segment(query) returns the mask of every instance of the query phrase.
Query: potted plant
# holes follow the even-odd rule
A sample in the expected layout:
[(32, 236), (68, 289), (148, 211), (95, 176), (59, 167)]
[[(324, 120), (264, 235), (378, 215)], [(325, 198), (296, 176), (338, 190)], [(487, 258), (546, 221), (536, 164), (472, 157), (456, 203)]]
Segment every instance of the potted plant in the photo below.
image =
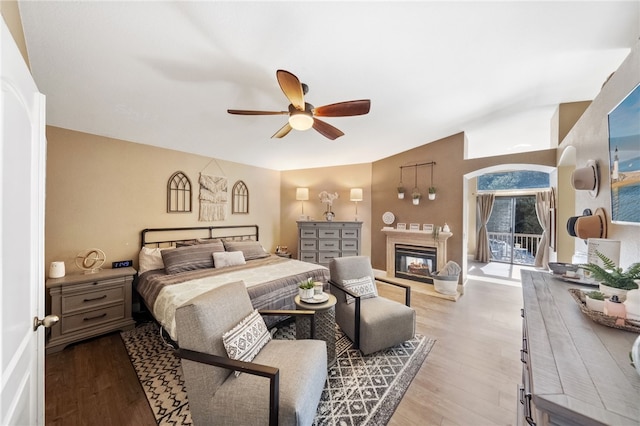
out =
[(421, 194), (417, 189), (415, 189), (413, 190), (412, 195), (412, 201), (414, 205), (419, 205)]
[(436, 188), (433, 186), (432, 186), (428, 188), (428, 196), (429, 200), (435, 200), (436, 196)]
[(397, 193), (398, 199), (404, 199), (405, 192), (405, 188), (402, 186), (398, 186), (397, 189)]
[(635, 263), (630, 266), (624, 271), (619, 267), (617, 267), (613, 261), (603, 254), (596, 250), (595, 254), (600, 258), (604, 265), (604, 268), (595, 263), (581, 264), (580, 268), (588, 272), (593, 279), (599, 282), (599, 290), (607, 296), (617, 295), (623, 301), (626, 297), (626, 292), (629, 290), (638, 289), (638, 284), (634, 281), (640, 279), (640, 263)]
[(314, 295), (314, 289), (315, 285), (312, 278), (307, 279), (309, 280), (304, 281), (299, 284), (299, 293), (300, 299), (304, 301), (304, 300), (313, 299)]
[(585, 294), (585, 299), (587, 308), (594, 311), (603, 312), (604, 310), (604, 304), (605, 296), (602, 292), (594, 290)]
[(332, 221), (336, 214), (332, 211), (332, 207), (333, 201), (339, 197), (338, 192), (330, 193), (326, 191), (319, 192), (319, 198), (322, 203), (326, 204), (327, 210), (323, 213), (327, 221)]

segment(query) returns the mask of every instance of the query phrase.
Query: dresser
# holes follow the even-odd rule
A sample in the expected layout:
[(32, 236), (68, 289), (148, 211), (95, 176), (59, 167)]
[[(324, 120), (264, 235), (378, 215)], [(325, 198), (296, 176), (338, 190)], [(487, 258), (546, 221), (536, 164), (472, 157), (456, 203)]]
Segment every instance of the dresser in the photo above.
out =
[(518, 389), (518, 425), (636, 425), (640, 424), (640, 377), (630, 364), (629, 353), (638, 334), (597, 324), (583, 313), (569, 292), (569, 288), (593, 289), (565, 282), (545, 272), (531, 271), (521, 271), (524, 307), (522, 311), (523, 321), (523, 335), (521, 355), (522, 369), (522, 381)]
[(298, 221), (298, 259), (307, 262), (320, 264), (328, 267), (330, 260), (337, 257), (355, 256), (360, 254), (361, 250), (361, 232), (362, 222), (350, 221), (351, 222), (329, 221)]
[(46, 283), (46, 288), (50, 298), (49, 313), (59, 317), (60, 321), (51, 327), (49, 336), (46, 346), (46, 354), (60, 351), (70, 344), (85, 339), (118, 330), (124, 330), (133, 328), (135, 323), (132, 317), (132, 282), (137, 272), (133, 267), (112, 269), (105, 269), (93, 274), (70, 274), (62, 278), (48, 279)]

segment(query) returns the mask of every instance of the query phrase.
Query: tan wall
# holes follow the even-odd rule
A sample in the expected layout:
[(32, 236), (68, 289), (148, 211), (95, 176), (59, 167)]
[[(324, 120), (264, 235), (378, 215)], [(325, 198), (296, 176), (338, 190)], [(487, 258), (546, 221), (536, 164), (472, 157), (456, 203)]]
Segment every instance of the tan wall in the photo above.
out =
[[(106, 266), (110, 267), (111, 261), (133, 259), (136, 263), (140, 244), (140, 232), (143, 228), (247, 224), (258, 224), (260, 228), (260, 239), (267, 250), (273, 251), (279, 239), (280, 209), (280, 172), (159, 148), (52, 127), (47, 127), (48, 140), (45, 231), (45, 266), (55, 260), (64, 260), (68, 271), (77, 270), (74, 261), (76, 255), (84, 249), (96, 247), (104, 250), (108, 258)], [(250, 197), (250, 214), (229, 214), (224, 222), (198, 222), (198, 177), (200, 172), (211, 175), (228, 177), (229, 191), (236, 180), (243, 180), (248, 186)], [(166, 213), (166, 188), (169, 177), (178, 170), (182, 171), (190, 178), (193, 188), (193, 213)]]
[(358, 203), (358, 219), (363, 222), (362, 229), (362, 255), (371, 256), (371, 208), (372, 204), (371, 187), (371, 163), (331, 167), (286, 171), (281, 172), (281, 209), (282, 215), (281, 224), (281, 244), (287, 245), (292, 253), (297, 257), (297, 226), (296, 222), (301, 214), (301, 202), (295, 199), (296, 187), (309, 187), (309, 201), (304, 201), (304, 214), (316, 220), (324, 220), (322, 213), (326, 210), (325, 205), (320, 202), (318, 195), (321, 191), (338, 192), (339, 197), (333, 204), (332, 210), (336, 213), (335, 221), (350, 221), (355, 219), (355, 203), (349, 200), (351, 188), (363, 188), (363, 201)]
[[(386, 242), (384, 234), (380, 231), (383, 225), (381, 217), (385, 211), (391, 211), (396, 217), (396, 222), (442, 225), (446, 222), (454, 235), (447, 241), (447, 259), (452, 260), (464, 267), (463, 257), (468, 247), (463, 215), (465, 175), (475, 171), (498, 165), (519, 164), (534, 164), (555, 167), (556, 150), (548, 150), (525, 153), (465, 160), (464, 155), (465, 139), (464, 134), (460, 133), (387, 158), (374, 163), (372, 182), (373, 193), (372, 222), (372, 261), (376, 269), (386, 269)], [(433, 184), (438, 188), (436, 201), (422, 200), (419, 206), (412, 205), (410, 197), (399, 200), (396, 194), (400, 173), (399, 166), (435, 161)], [(418, 169), (419, 188), (424, 195), (430, 181), (430, 172), (427, 167)], [(414, 184), (413, 169), (404, 174), (404, 185), (410, 192)], [(468, 206), (468, 216), (475, 215), (475, 203)], [(463, 276), (467, 272), (463, 268)]]
[[(602, 88), (600, 92), (564, 139), (559, 152), (569, 146), (576, 147), (576, 167), (584, 167), (588, 159), (596, 160), (600, 166), (600, 190), (598, 196), (594, 199), (585, 191), (575, 191), (575, 206), (574, 215), (579, 215), (586, 207), (593, 211), (600, 206), (605, 209), (609, 222), (611, 218), (611, 205), (608, 134), (608, 113), (634, 89), (640, 82), (640, 42), (638, 42), (624, 62)], [(627, 266), (640, 258), (640, 226), (615, 224), (609, 223), (608, 238), (622, 241), (621, 250), (620, 265)], [(573, 238), (574, 250), (585, 251), (586, 247), (582, 240)]]

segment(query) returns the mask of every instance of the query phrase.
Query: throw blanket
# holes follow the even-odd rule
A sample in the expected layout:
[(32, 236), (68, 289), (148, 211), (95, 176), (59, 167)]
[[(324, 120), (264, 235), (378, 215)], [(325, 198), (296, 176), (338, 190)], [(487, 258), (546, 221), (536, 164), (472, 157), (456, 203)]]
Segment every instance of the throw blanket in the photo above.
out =
[[(175, 310), (189, 300), (214, 288), (230, 282), (243, 281), (247, 287), (254, 309), (296, 309), (293, 300), (298, 291), (298, 284), (310, 278), (315, 281), (328, 282), (329, 272), (327, 268), (320, 265), (283, 258), (274, 255), (267, 258), (248, 261), (245, 265), (199, 270), (170, 275), (165, 274), (163, 270), (151, 271), (141, 275), (137, 289), (156, 319), (177, 343), (178, 337), (175, 331)], [(264, 318), (273, 322), (278, 318)]]

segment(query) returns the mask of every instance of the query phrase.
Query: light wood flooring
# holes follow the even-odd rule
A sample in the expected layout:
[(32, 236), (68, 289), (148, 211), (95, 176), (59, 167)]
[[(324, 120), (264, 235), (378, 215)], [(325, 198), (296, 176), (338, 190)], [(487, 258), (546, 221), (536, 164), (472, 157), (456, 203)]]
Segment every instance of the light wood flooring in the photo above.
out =
[[(516, 423), (517, 386), (521, 379), (521, 368), (519, 350), (521, 346), (521, 320), (522, 295), (517, 279), (496, 280), (481, 271), (476, 271), (477, 277), (470, 276), (463, 296), (456, 302), (427, 296), (414, 289), (412, 293), (412, 306), (417, 312), (417, 332), (438, 340), (391, 418), (390, 425), (512, 425)], [(63, 352), (46, 356), (46, 425), (155, 425), (154, 418), (118, 333), (114, 333), (68, 347)], [(380, 284), (379, 289), (381, 295), (403, 301), (402, 295), (388, 285)]]

